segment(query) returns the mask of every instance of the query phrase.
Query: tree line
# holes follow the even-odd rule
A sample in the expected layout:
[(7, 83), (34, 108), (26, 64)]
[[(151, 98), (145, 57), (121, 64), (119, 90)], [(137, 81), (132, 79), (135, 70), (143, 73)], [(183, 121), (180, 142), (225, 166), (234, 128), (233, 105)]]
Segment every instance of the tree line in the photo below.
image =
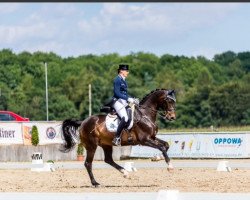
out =
[(158, 117), (158, 125), (162, 128), (204, 127), (212, 126), (237, 126), (250, 124), (250, 52), (243, 52), (237, 53), (230, 51), (215, 55), (213, 59), (208, 59), (202, 56), (195, 57), (177, 56), (166, 54), (158, 56), (152, 53), (138, 52), (123, 56), (116, 53), (97, 55), (91, 54), (64, 58), (54, 53), (37, 52), (31, 53), (26, 51), (16, 54), (10, 49), (2, 49), (0, 52), (0, 110), (9, 110), (29, 118), (33, 121), (41, 121), (46, 120), (45, 81), (45, 70), (44, 63), (47, 62), (48, 66), (48, 74), (49, 120), (63, 120), (67, 118), (73, 118), (84, 119), (88, 117), (89, 111), (88, 84), (92, 85), (92, 114), (100, 114), (99, 108), (113, 95), (113, 80), (117, 74), (117, 68), (120, 63), (125, 63), (130, 65), (130, 73), (127, 79), (129, 87), (129, 94), (134, 97), (141, 99), (147, 94), (158, 88), (175, 89), (176, 91), (177, 102), (176, 106), (177, 118), (175, 122), (168, 122)]

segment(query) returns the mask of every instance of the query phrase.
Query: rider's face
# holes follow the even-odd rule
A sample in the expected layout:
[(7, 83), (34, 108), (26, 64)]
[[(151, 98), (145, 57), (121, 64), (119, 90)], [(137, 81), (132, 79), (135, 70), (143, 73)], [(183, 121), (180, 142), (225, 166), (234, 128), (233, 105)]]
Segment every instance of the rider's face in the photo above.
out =
[(120, 73), (122, 76), (126, 78), (128, 76), (129, 72), (128, 70), (121, 70)]

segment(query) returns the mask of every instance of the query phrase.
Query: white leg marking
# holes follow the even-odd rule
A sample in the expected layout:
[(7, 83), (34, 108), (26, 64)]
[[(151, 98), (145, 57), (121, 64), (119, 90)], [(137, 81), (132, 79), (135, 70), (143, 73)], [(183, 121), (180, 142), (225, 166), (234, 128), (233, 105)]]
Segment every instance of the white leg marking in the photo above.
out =
[(167, 170), (170, 172), (171, 172), (175, 169), (174, 168), (171, 162), (170, 163), (169, 161)]

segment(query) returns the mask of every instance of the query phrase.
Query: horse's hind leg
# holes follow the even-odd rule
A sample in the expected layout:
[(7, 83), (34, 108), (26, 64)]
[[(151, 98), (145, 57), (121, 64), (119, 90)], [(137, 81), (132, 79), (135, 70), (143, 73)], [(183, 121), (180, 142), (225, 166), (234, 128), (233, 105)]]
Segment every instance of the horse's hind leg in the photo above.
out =
[(98, 187), (100, 184), (97, 182), (96, 181), (93, 175), (92, 170), (92, 164), (94, 156), (97, 146), (93, 147), (90, 148), (92, 149), (86, 149), (86, 154), (87, 154), (85, 162), (85, 164), (84, 164), (86, 168), (90, 178), (91, 182), (93, 186)]
[(129, 174), (125, 169), (116, 163), (114, 161), (112, 156), (113, 148), (114, 147), (107, 145), (102, 145), (102, 147), (104, 151), (105, 158), (104, 161), (109, 164), (116, 169), (122, 173), (123, 173), (124, 177), (126, 177), (127, 178)]

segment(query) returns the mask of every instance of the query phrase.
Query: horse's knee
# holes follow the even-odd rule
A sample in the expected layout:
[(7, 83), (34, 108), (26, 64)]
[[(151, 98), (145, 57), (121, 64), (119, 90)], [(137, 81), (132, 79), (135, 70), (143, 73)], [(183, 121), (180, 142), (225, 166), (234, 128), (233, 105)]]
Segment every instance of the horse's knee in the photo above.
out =
[(166, 146), (162, 146), (161, 149), (163, 151), (167, 152), (169, 148), (169, 146), (165, 145)]
[(169, 143), (167, 142), (166, 141), (165, 146), (166, 150), (170, 149), (169, 148)]

